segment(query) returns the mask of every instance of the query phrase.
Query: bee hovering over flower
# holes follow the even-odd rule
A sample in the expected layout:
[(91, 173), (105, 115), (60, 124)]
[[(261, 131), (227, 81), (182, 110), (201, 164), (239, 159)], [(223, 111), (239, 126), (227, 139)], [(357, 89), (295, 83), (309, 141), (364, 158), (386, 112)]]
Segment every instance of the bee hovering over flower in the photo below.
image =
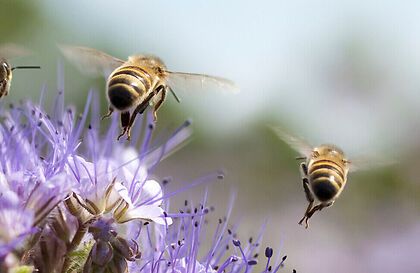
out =
[(10, 89), (12, 78), (12, 71), (16, 69), (40, 69), (40, 66), (18, 66), (12, 67), (9, 62), (9, 60), (16, 57), (19, 57), (30, 54), (27, 50), (20, 46), (13, 44), (5, 44), (0, 46), (0, 98), (4, 96), (8, 95)]
[(173, 89), (181, 88), (184, 89), (191, 88), (192, 83), (197, 82), (201, 84), (201, 89), (205, 85), (209, 85), (221, 90), (232, 91), (238, 91), (238, 89), (232, 81), (223, 78), (201, 74), (168, 71), (162, 60), (155, 56), (149, 55), (135, 55), (128, 57), (127, 61), (121, 60), (98, 50), (86, 47), (72, 46), (59, 46), (64, 55), (82, 71), (90, 74), (99, 75), (103, 75), (107, 78), (106, 93), (109, 103), (109, 111), (103, 118), (109, 117), (116, 110), (120, 112), (122, 131), (118, 139), (125, 135), (130, 139), (130, 131), (136, 118), (137, 114), (142, 114), (150, 104), (153, 108), (154, 121), (157, 121), (157, 111), (165, 100), (169, 91), (179, 103), (179, 100)]
[[(385, 162), (380, 160), (356, 159), (351, 161), (347, 159), (343, 151), (337, 146), (330, 144), (324, 144), (314, 147), (310, 145), (303, 140), (297, 137), (291, 135), (278, 128), (272, 127), (273, 131), (285, 142), (292, 148), (302, 154), (296, 159), (305, 161), (300, 164), (300, 167), (303, 186), (306, 198), (309, 203), (303, 218), (299, 222), (300, 226), (305, 220), (305, 228), (308, 228), (308, 221), (316, 211), (321, 211), (323, 208), (332, 206), (343, 190), (347, 181), (347, 176), (349, 172), (369, 169), (373, 167), (378, 167), (391, 164), (391, 162)], [(315, 198), (320, 202), (314, 206)]]

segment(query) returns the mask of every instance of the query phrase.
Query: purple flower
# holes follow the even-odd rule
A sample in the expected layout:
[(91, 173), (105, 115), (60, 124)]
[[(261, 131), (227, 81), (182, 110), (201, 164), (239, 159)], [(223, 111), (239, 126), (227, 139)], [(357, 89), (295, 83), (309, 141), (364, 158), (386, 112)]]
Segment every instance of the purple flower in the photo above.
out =
[[(250, 272), (255, 269), (263, 231), (262, 229), (255, 240), (240, 241), (236, 235), (238, 225), (229, 225), (229, 220), (233, 204), (231, 203), (226, 214), (217, 220), (215, 229), (211, 230), (207, 224), (215, 213), (207, 203), (207, 191), (203, 200), (195, 206), (188, 205), (178, 210), (169, 209), (169, 199), (181, 192), (202, 184), (222, 179), (223, 175), (218, 171), (200, 178), (181, 189), (169, 193), (163, 186), (167, 180), (161, 181), (153, 176), (154, 170), (159, 163), (187, 141), (191, 134), (189, 120), (184, 123), (166, 138), (154, 135), (153, 115), (147, 113), (136, 121), (130, 143), (116, 140), (119, 133), (118, 119), (114, 116), (104, 130), (99, 127), (104, 123), (100, 120), (99, 99), (90, 91), (82, 115), (77, 115), (73, 107), (64, 107), (64, 93), (60, 90), (49, 114), (43, 108), (43, 94), (39, 103), (25, 102), (0, 110), (0, 152), (0, 228), (0, 270), (26, 265), (32, 265), (41, 272), (125, 272), (150, 272), (154, 273), (185, 272)], [(273, 252), (270, 247), (266, 252), (267, 261), (264, 272), (277, 272), (285, 260), (271, 261)], [(15, 261), (14, 265), (4, 263), (7, 257)], [(203, 249), (203, 241), (210, 241), (210, 247)]]
[(0, 209), (0, 223), (1, 227), (0, 232), (0, 261), (9, 253), (21, 245), (24, 239), (29, 235), (35, 231), (33, 227), (34, 216), (33, 212), (29, 210), (16, 207), (4, 207)]
[[(78, 187), (74, 190), (73, 201), (78, 203), (88, 212), (84, 214), (84, 221), (88, 221), (93, 218), (103, 215), (107, 213), (111, 213), (114, 220), (118, 223), (124, 223), (131, 220), (139, 219), (156, 222), (163, 225), (172, 223), (171, 218), (164, 216), (164, 212), (162, 208), (162, 198), (163, 194), (160, 184), (156, 181), (151, 179), (147, 180), (147, 170), (145, 166), (141, 165), (137, 171), (130, 170), (130, 165), (120, 167), (116, 162), (111, 159), (105, 160), (100, 160), (95, 164), (90, 162), (86, 162), (82, 157), (69, 158), (68, 168), (75, 173), (75, 177)], [(129, 187), (133, 185), (132, 190), (133, 194), (130, 194)], [(125, 151), (123, 151), (123, 159)]]
[[(203, 200), (195, 206), (188, 206), (189, 202), (185, 200), (185, 207), (180, 209), (178, 214), (172, 214), (175, 223), (169, 228), (161, 226), (136, 226), (132, 223), (131, 232), (138, 234), (138, 241), (143, 242), (142, 260), (134, 261), (130, 265), (132, 272), (173, 273), (185, 273), (196, 272), (205, 273), (228, 272), (238, 273), (255, 271), (264, 229), (263, 225), (255, 240), (251, 237), (243, 243), (238, 239), (236, 233), (240, 224), (229, 226), (229, 220), (233, 204), (233, 200), (230, 204), (227, 213), (222, 218), (212, 218), (217, 220), (217, 224), (214, 230), (209, 230), (210, 217), (215, 214), (213, 207), (206, 205), (207, 195)], [(286, 256), (280, 258), (279, 254), (273, 263), (272, 259), (273, 253), (273, 248), (266, 248), (265, 253), (267, 259), (264, 272), (276, 272), (283, 266)], [(211, 242), (207, 249), (203, 249), (203, 242)], [(220, 175), (214, 174), (213, 179), (221, 178)]]
[[(165, 143), (152, 142), (153, 126), (149, 125), (144, 139), (134, 137), (131, 143), (118, 143), (115, 138), (118, 131), (118, 121), (114, 118), (104, 137), (100, 136), (98, 126), (86, 125), (89, 110), (93, 110), (91, 124), (100, 124), (99, 114), (96, 102), (92, 104), (92, 92), (89, 96), (83, 115), (77, 118), (73, 107), (64, 108), (63, 93), (59, 92), (55, 101), (52, 114), (47, 114), (42, 108), (42, 98), (40, 106), (30, 102), (24, 102), (0, 110), (3, 120), (0, 124), (0, 149), (2, 153), (0, 160), (0, 224), (2, 228), (0, 235), (0, 256), (4, 256), (20, 247), (25, 248), (24, 239), (35, 232), (42, 234), (50, 224), (56, 228), (67, 229), (69, 235), (78, 228), (70, 221), (65, 209), (62, 205), (62, 201), (67, 200), (75, 201), (81, 208), (80, 214), (83, 222), (110, 217), (116, 223), (123, 223), (133, 220), (145, 220), (169, 226), (172, 221), (163, 210), (163, 193), (160, 184), (155, 180), (148, 178), (148, 172), (190, 136), (189, 122), (184, 123)], [(63, 219), (57, 224), (56, 217), (64, 212)], [(142, 142), (141, 149), (136, 149), (136, 142)], [(34, 245), (28, 245), (29, 248), (38, 248)], [(150, 118), (144, 122), (152, 123)]]
[[(15, 108), (5, 114), (6, 118), (4, 124), (0, 124), (0, 148), (3, 153), (0, 163), (0, 225), (2, 229), (0, 237), (0, 257), (3, 257), (10, 252), (21, 246), (24, 240), (30, 235), (36, 232), (40, 226), (44, 225), (48, 215), (67, 195), (71, 186), (67, 176), (64, 172), (58, 172), (47, 175), (45, 171), (47, 164), (43, 163), (38, 152), (27, 136), (33, 131), (33, 128), (16, 123), (21, 117)], [(10, 125), (10, 129), (5, 129)]]

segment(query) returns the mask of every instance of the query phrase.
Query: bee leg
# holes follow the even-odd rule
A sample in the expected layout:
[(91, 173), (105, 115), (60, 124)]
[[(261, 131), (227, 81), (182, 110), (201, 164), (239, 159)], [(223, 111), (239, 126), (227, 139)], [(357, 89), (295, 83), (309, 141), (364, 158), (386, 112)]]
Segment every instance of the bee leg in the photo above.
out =
[(121, 123), (122, 129), (122, 133), (118, 136), (117, 140), (118, 140), (127, 133), (127, 136), (129, 140), (130, 134), (129, 129), (130, 113), (128, 112), (124, 112), (120, 114)]
[(332, 206), (334, 202), (335, 201), (333, 201), (326, 203), (322, 203), (314, 207), (307, 213), (305, 222), (306, 226), (306, 229), (309, 225), (308, 224), (309, 217), (310, 219), (316, 211), (321, 211), (323, 208)]
[(143, 114), (144, 112), (147, 108), (149, 105), (151, 97), (152, 99), (153, 92), (152, 95), (151, 95), (144, 100), (140, 105), (138, 105), (129, 118), (127, 122), (127, 127), (126, 125), (125, 133), (127, 133), (127, 140), (129, 140), (131, 136), (131, 129), (133, 125), (136, 118), (137, 114)]
[(101, 120), (104, 120), (105, 118), (109, 118), (112, 114), (114, 110), (111, 106), (110, 106), (108, 110), (108, 113), (101, 117)]
[(305, 193), (306, 198), (309, 203), (313, 203), (314, 202), (314, 198), (312, 193), (309, 188), (309, 182), (307, 178), (306, 177), (302, 179), (302, 181)]
[(306, 163), (302, 162), (300, 166), (302, 179), (303, 188), (304, 188), (306, 198), (309, 203), (303, 218), (299, 221), (300, 226), (307, 217), (308, 213), (312, 208), (314, 203), (314, 198), (312, 193), (309, 188), (309, 182), (307, 177), (308, 173), (308, 169)]
[(166, 89), (162, 87), (159, 91), (158, 89), (157, 92), (161, 92), (161, 97), (159, 101), (154, 105), (153, 112), (154, 120), (156, 123), (157, 117), (157, 112), (159, 108), (160, 108), (166, 97), (167, 90)]
[(305, 221), (305, 228), (307, 229), (309, 226), (308, 221), (313, 215), (316, 211), (320, 210), (325, 206), (322, 204), (320, 204), (312, 208), (308, 211), (306, 212), (304, 217), (301, 221), (302, 223), (304, 219)]
[(302, 162), (300, 166), (301, 169), (301, 173), (302, 177), (306, 177), (308, 174), (308, 169), (306, 163)]
[(306, 198), (309, 203), (304, 215), (304, 216), (299, 222), (299, 223), (301, 226), (304, 220), (306, 225), (305, 228), (309, 227), (308, 226), (307, 221), (308, 219), (308, 215), (312, 209), (313, 205), (315, 200), (309, 188), (309, 182), (307, 178), (305, 176), (302, 180)]
[(305, 221), (305, 228), (307, 229), (309, 225), (308, 224), (309, 217), (308, 216), (308, 212), (312, 210), (313, 202), (310, 202), (308, 206), (305, 213), (303, 218), (300, 220), (298, 224), (301, 225), (302, 225), (303, 221)]

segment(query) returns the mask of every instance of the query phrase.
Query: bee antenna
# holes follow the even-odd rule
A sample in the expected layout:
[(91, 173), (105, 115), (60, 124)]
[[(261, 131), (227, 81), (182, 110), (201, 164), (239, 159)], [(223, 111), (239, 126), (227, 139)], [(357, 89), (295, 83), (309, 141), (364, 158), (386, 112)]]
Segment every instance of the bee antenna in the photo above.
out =
[(171, 87), (168, 87), (168, 89), (174, 97), (177, 102), (180, 103), (180, 99), (179, 98)]
[(15, 66), (17, 67), (12, 67), (11, 71), (12, 69), (12, 71), (16, 69), (41, 69), (41, 67), (39, 66)]
[(308, 158), (304, 156), (300, 156), (295, 158), (297, 160), (305, 160)]

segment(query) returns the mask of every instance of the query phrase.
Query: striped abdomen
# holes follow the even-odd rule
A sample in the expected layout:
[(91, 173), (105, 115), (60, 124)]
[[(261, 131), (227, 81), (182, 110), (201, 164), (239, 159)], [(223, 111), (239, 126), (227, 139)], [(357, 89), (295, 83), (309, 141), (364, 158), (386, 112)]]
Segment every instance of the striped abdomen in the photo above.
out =
[(123, 66), (118, 68), (113, 72), (109, 78), (108, 85), (108, 97), (111, 104), (118, 110), (122, 111), (132, 107), (138, 102), (138, 99), (145, 95), (150, 89), (152, 85), (152, 78), (150, 74), (144, 69), (138, 66), (128, 65), (130, 66)]
[(338, 164), (333, 161), (321, 159), (312, 163), (309, 167), (308, 172), (309, 179), (312, 190), (315, 195), (319, 201), (324, 202), (328, 201), (332, 199), (337, 196), (346, 181), (345, 172), (343, 168)]

